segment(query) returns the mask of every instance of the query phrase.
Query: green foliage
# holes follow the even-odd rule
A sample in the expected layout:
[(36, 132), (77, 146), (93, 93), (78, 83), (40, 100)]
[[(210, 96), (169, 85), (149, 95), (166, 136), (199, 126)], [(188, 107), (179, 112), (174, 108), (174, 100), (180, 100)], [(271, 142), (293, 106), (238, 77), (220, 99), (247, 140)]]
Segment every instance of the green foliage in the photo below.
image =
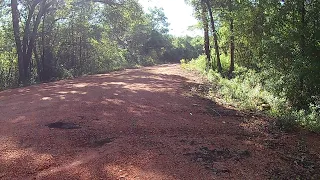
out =
[(310, 104), (307, 110), (297, 110), (291, 106), (288, 100), (285, 96), (277, 95), (266, 89), (268, 89), (262, 74), (250, 69), (239, 67), (235, 74), (237, 75), (232, 79), (223, 78), (219, 73), (211, 69), (206, 74), (206, 57), (202, 54), (198, 59), (194, 59), (188, 62), (181, 60), (182, 67), (189, 70), (196, 70), (206, 75), (212, 86), (211, 96), (219, 96), (227, 102), (241, 109), (255, 111), (261, 111), (278, 118), (279, 125), (285, 129), (289, 129), (297, 125), (300, 125), (312, 131), (320, 132), (320, 105)]
[(162, 8), (158, 8), (156, 7), (152, 9), (149, 9), (150, 12), (147, 15), (147, 16), (152, 23), (153, 30), (161, 33), (165, 34), (169, 32), (168, 25), (169, 27), (169, 23), (167, 21), (167, 17), (165, 16), (164, 9)]
[[(236, 102), (239, 106), (246, 109), (259, 110), (263, 109), (267, 103), (268, 113), (282, 119), (281, 123), (285, 126), (299, 124), (311, 129), (317, 129), (320, 124), (318, 119), (319, 115), (320, 80), (320, 48), (319, 44), (320, 40), (320, 28), (318, 19), (320, 18), (320, 5), (317, 0), (273, 1), (249, 1), (251, 0), (237, 1), (209, 0), (210, 7), (207, 9), (212, 9), (215, 22), (217, 22), (217, 27), (220, 56), (222, 67), (222, 71), (219, 76), (214, 70), (216, 70), (217, 56), (212, 47), (211, 53), (212, 69), (208, 75), (212, 82), (218, 85), (219, 92), (225, 99)], [(193, 6), (195, 11), (195, 16), (201, 23), (200, 14), (200, 4), (204, 1), (188, 0), (187, 2)], [(231, 63), (231, 50), (233, 46), (233, 42), (235, 42), (235, 66), (236, 72), (230, 73), (232, 68)], [(191, 66), (197, 65), (197, 62), (192, 62)], [(213, 46), (213, 39), (211, 36), (211, 46)], [(221, 77), (234, 78), (232, 79), (225, 79)], [(200, 71), (204, 72), (202, 66)], [(198, 61), (203, 61), (200, 57)], [(200, 69), (199, 66), (194, 69)]]
[[(229, 70), (230, 62), (230, 56), (227, 56), (229, 55), (223, 53), (223, 54), (220, 55), (220, 60), (222, 67), (222, 73), (221, 73), (222, 75), (227, 74), (228, 70)], [(216, 70), (217, 68), (216, 60), (215, 51), (212, 50), (211, 52), (212, 62), (210, 62), (214, 65), (211, 67), (213, 67), (212, 69)]]
[(261, 80), (257, 73), (251, 70), (247, 70), (246, 72), (234, 78), (229, 80), (230, 79), (223, 78), (217, 73), (211, 70), (208, 75), (208, 79), (213, 82), (217, 83), (218, 87), (216, 87), (219, 93), (226, 101), (236, 103), (238, 107), (243, 109), (256, 110), (265, 110), (263, 109), (265, 106), (269, 106), (270, 101), (274, 100), (273, 97), (270, 97), (270, 94), (262, 88)]
[(0, 29), (0, 90), (10, 87), (16, 87), (18, 83), (17, 82), (17, 73), (16, 75), (17, 69), (17, 56), (14, 47), (14, 42), (12, 38), (7, 38), (13, 35), (11, 33), (7, 28), (9, 27), (3, 25)]
[(206, 56), (204, 55), (199, 56), (197, 59), (192, 59), (188, 62), (185, 62), (187, 61), (183, 59), (181, 60), (182, 66), (183, 67), (187, 69), (192, 70), (194, 69), (202, 73), (205, 73), (206, 69)]
[(283, 111), (279, 114), (278, 115), (279, 120), (278, 123), (279, 126), (286, 130), (292, 130), (298, 125), (299, 125), (308, 129), (311, 131), (316, 132), (320, 132), (320, 118), (319, 105), (310, 104), (307, 110), (296, 110), (290, 109), (292, 110)]
[(168, 36), (167, 48), (163, 54), (162, 58), (161, 58), (163, 62), (179, 62), (179, 60), (184, 59), (185, 59), (189, 60), (193, 58), (197, 58), (202, 52), (202, 38), (200, 37), (191, 37), (187, 36), (183, 37), (178, 37)]
[(106, 72), (122, 68), (127, 66), (127, 61), (125, 60), (125, 56), (127, 52), (124, 50), (118, 49), (115, 44), (113, 44), (106, 39), (100, 41), (100, 42), (92, 38), (91, 43), (91, 44), (95, 53), (93, 59), (94, 59), (94, 63), (92, 65), (90, 70), (88, 70), (92, 73), (99, 73)]
[[(18, 13), (14, 13), (19, 21), (18, 28), (13, 28), (13, 24), (11, 10), (14, 9), (9, 0), (0, 1), (0, 90), (7, 88), (19, 86), (19, 83), (27, 85), (33, 83), (44, 82), (76, 77), (86, 74), (102, 73), (125, 68), (167, 62), (176, 62), (182, 58), (190, 59), (198, 56), (202, 53), (201, 37), (196, 38), (186, 37), (174, 37), (168, 34), (168, 22), (163, 10), (159, 8), (150, 9), (149, 12), (145, 12), (137, 0), (115, 1), (107, 1), (103, 2), (75, 0), (55, 1), (17, 1)], [(27, 56), (30, 49), (31, 57)], [(19, 33), (14, 36), (14, 30)], [(30, 43), (34, 37), (34, 44)], [(19, 51), (22, 55), (18, 58)], [(18, 47), (23, 47), (21, 51)]]

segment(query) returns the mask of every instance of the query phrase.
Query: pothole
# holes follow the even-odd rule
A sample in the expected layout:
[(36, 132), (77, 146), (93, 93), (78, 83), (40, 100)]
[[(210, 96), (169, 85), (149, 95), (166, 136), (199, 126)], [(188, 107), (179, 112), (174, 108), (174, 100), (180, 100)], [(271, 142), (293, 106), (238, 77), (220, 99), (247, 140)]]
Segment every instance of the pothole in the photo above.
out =
[(60, 122), (56, 122), (45, 125), (50, 128), (63, 129), (77, 129), (81, 128), (80, 126), (74, 123), (69, 123), (58, 121)]

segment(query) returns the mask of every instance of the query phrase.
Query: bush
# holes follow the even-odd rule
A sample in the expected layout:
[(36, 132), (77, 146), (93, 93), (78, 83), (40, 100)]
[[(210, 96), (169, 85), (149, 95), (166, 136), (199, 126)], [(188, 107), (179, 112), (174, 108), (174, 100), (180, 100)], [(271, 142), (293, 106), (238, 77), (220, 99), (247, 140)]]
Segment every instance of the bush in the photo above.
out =
[[(184, 66), (185, 68), (190, 70), (194, 69), (202, 73), (205, 73), (206, 71), (207, 62), (206, 57), (205, 55), (203, 55), (199, 56), (199, 57), (195, 59), (191, 59), (190, 61), (186, 63), (186, 66)], [(183, 60), (180, 61), (185, 62), (187, 61), (183, 59)]]
[(197, 59), (193, 59), (189, 62), (181, 60), (182, 67), (186, 69), (198, 71), (205, 74), (212, 86), (211, 96), (217, 95), (223, 98), (227, 102), (232, 104), (240, 109), (255, 111), (260, 111), (279, 119), (278, 124), (284, 129), (290, 129), (298, 124), (312, 131), (320, 132), (320, 107), (319, 103), (315, 104), (310, 104), (309, 109), (305, 110), (296, 110), (291, 106), (284, 93), (275, 93), (268, 89), (271, 89), (270, 80), (266, 80), (263, 73), (241, 67), (238, 67), (235, 73), (235, 78), (229, 79), (224, 78), (217, 72), (211, 69), (206, 73), (206, 56), (201, 56)]

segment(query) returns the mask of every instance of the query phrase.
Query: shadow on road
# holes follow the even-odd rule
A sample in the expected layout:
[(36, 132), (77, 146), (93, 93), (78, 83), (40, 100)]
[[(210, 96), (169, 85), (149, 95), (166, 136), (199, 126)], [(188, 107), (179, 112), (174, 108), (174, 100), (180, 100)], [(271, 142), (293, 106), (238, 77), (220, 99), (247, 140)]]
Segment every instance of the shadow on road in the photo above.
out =
[[(224, 107), (204, 98), (198, 97), (192, 92), (192, 87), (200, 87), (190, 77), (186, 78), (184, 72), (176, 65), (158, 66), (83, 77), (71, 80), (66, 80), (0, 92), (0, 168), (0, 178), (8, 179), (21, 178), (59, 179), (63, 178), (72, 179), (191, 179), (233, 178), (240, 179), (250, 177), (254, 179), (263, 179), (272, 175), (281, 168), (291, 168), (291, 164), (279, 158), (278, 148), (291, 145), (296, 139), (290, 136), (280, 136), (280, 132), (274, 133), (266, 118), (245, 114), (236, 110)], [(271, 169), (269, 173), (266, 169)]]

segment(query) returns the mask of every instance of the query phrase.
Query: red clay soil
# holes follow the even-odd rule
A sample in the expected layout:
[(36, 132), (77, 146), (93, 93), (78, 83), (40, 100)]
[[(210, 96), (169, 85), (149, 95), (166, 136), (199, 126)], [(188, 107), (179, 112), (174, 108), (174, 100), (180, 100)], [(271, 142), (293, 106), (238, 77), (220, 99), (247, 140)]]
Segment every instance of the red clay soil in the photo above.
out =
[(139, 179), (191, 179), (195, 180), (206, 179), (320, 179), (319, 172), (320, 147), (318, 135), (298, 132), (286, 133), (280, 131), (273, 125), (273, 120), (263, 117), (237, 111), (196, 95), (199, 91), (207, 89), (196, 76), (183, 70), (177, 65), (162, 65), (157, 66), (82, 77), (75, 79), (37, 85), (0, 92), (0, 179)]

